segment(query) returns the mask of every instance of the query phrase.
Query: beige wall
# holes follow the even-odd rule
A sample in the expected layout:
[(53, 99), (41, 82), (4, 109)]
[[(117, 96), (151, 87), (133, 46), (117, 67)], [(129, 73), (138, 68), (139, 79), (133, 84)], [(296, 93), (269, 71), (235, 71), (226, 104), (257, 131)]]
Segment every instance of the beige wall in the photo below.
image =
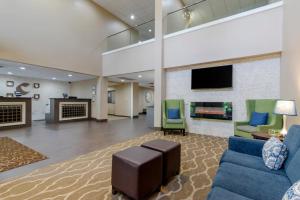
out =
[[(87, 98), (92, 99), (94, 95), (93, 96), (92, 90), (93, 92), (93, 87), (96, 87), (97, 85), (97, 80), (95, 79), (91, 80), (89, 80), (74, 82), (72, 82), (70, 89), (70, 96), (76, 96), (79, 98)], [(96, 101), (94, 102), (92, 102), (92, 116), (93, 118), (97, 118), (97, 115), (96, 110), (97, 112), (96, 105)]]
[[(298, 111), (300, 108), (300, 44), (300, 28), (299, 24), (300, 14), (299, 10), (300, 6), (300, 0), (284, 0), (284, 13), (283, 44), (282, 64), (281, 71), (281, 99), (296, 99)], [(300, 124), (300, 116), (296, 117), (288, 117), (288, 125), (295, 124)]]
[[(143, 111), (143, 109), (147, 108), (149, 106), (153, 106), (154, 104), (154, 89), (150, 88), (140, 87), (139, 90), (139, 113), (142, 113)], [(148, 91), (152, 96), (152, 101), (150, 102), (146, 102), (145, 96)]]
[(49, 67), (57, 68), (79, 72), (96, 75), (100, 75), (101, 71), (102, 58), (101, 53), (105, 43), (104, 38), (108, 35), (125, 29), (127, 26), (90, 0), (39, 0), (1, 0), (0, 9), (0, 22), (1, 26), (0, 33), (0, 58)]
[(150, 42), (150, 43), (138, 45), (136, 46), (119, 51), (114, 52), (106, 54), (107, 53), (103, 54), (103, 75), (106, 76), (110, 76), (119, 74), (130, 73), (136, 72), (143, 71), (153, 70), (156, 64), (155, 61), (155, 57), (153, 52), (155, 51), (155, 42)]
[(164, 57), (164, 66), (165, 68), (195, 64), (244, 57), (265, 54), (275, 52), (280, 52), (282, 49), (282, 45), (281, 41), (282, 37), (282, 7), (277, 7), (270, 10), (264, 11), (246, 16), (241, 17), (225, 22), (206, 27), (193, 31), (171, 37), (165, 38)]

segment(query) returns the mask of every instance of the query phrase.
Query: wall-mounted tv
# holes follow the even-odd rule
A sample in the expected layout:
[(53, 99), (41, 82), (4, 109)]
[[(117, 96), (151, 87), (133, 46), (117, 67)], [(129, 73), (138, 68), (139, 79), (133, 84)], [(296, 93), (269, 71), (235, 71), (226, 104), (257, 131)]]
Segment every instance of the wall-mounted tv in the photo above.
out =
[(205, 89), (226, 88), (231, 88), (232, 86), (232, 82), (233, 66), (231, 65), (227, 65), (225, 66), (213, 67), (209, 68), (193, 69), (192, 71), (191, 84), (191, 88), (194, 89)]

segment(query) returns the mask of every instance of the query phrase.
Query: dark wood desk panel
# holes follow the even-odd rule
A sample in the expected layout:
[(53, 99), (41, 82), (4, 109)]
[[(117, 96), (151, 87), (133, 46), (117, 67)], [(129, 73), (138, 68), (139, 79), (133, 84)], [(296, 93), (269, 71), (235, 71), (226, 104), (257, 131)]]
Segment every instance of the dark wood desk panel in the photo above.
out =
[[(32, 123), (32, 99), (30, 98), (26, 98), (20, 97), (16, 98), (0, 97), (0, 100), (1, 106), (8, 106), (4, 112), (4, 108), (2, 109), (0, 126), (0, 130), (6, 129), (19, 128), (26, 127), (30, 127)], [(23, 117), (23, 112), (25, 112), (24, 116), (25, 116), (24, 122), (22, 124), (23, 118), (21, 122), (12, 120), (13, 119), (8, 120), (8, 118), (10, 117), (4, 115), (16, 115), (13, 117), (9, 116), (14, 119), (17, 115), (22, 115), (18, 117), (24, 118)], [(25, 104), (25, 110), (21, 109), (21, 112), (17, 111), (16, 110), (18, 105), (21, 105), (17, 103), (22, 103), (22, 105)]]

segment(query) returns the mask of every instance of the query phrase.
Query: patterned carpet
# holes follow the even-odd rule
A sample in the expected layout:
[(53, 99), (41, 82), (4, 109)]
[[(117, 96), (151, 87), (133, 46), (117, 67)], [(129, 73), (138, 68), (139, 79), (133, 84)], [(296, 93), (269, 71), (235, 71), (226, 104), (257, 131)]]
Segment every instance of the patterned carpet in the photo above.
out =
[(153, 195), (150, 199), (159, 199), (163, 200), (174, 199), (178, 199), (205, 200), (209, 191), (217, 169), (219, 160), (222, 153), (227, 146), (227, 139), (193, 134), (187, 136), (171, 135), (165, 136), (160, 132), (156, 132), (121, 143), (116, 144), (104, 149), (77, 157), (76, 159), (57, 164), (41, 169), (37, 170), (26, 176), (8, 182), (0, 183), (0, 200), (43, 200), (94, 200), (117, 199), (128, 199), (122, 195), (111, 195), (111, 188), (110, 180), (111, 172), (111, 160), (112, 154), (131, 146), (139, 145), (146, 141), (161, 138), (182, 143), (182, 149), (181, 174), (174, 178), (167, 186), (162, 188), (161, 192)]
[(0, 140), (0, 172), (6, 171), (11, 169), (25, 165), (39, 161), (46, 159), (47, 157), (25, 146), (10, 138), (6, 137), (1, 137)]

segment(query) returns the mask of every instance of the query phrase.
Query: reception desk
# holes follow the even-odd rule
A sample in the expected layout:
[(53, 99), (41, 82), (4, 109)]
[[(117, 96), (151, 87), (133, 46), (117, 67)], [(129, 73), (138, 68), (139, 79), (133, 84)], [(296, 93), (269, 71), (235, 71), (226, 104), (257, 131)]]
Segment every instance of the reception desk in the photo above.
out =
[(50, 112), (46, 114), (45, 118), (47, 123), (57, 123), (75, 121), (90, 120), (91, 118), (91, 99), (73, 99), (55, 98), (51, 98), (50, 101)]
[(32, 102), (31, 98), (14, 98), (0, 97), (0, 130), (7, 129), (26, 127), (27, 127), (31, 126), (32, 122), (31, 115), (32, 117)]

